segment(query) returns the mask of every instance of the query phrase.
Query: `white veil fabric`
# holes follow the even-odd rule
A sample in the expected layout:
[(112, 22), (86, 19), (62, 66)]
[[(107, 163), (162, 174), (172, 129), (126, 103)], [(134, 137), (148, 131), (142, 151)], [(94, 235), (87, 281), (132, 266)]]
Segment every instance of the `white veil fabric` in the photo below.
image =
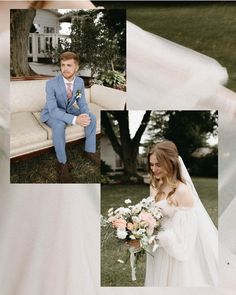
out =
[(100, 188), (99, 184), (89, 185), (42, 185), (38, 184), (30, 185), (24, 184), (8, 186), (3, 184), (1, 188), (5, 194), (0, 197), (0, 280), (2, 295), (61, 295), (96, 294), (99, 283), (99, 233), (100, 227), (98, 210), (100, 198)]
[(219, 250), (220, 258), (220, 270), (219, 274), (221, 279), (220, 282), (220, 286), (228, 287), (229, 289), (236, 290), (236, 283), (235, 279), (236, 269), (236, 230), (235, 226), (236, 204), (236, 196), (227, 207), (221, 215), (219, 219), (219, 230), (220, 234), (219, 236), (219, 240), (220, 252)]
[[(127, 79), (128, 85), (127, 89), (128, 101), (127, 105), (128, 109), (137, 110), (145, 109), (162, 110), (175, 110), (204, 109), (208, 108), (213, 109), (221, 109), (228, 110), (233, 108), (236, 114), (236, 93), (222, 86), (226, 84), (228, 79), (227, 70), (214, 59), (195, 51), (143, 30), (130, 22), (127, 22)], [(224, 104), (221, 103), (224, 99)]]
[(217, 286), (218, 284), (218, 234), (217, 230), (215, 226), (202, 203), (196, 190), (191, 178), (181, 157), (179, 155), (179, 160), (182, 178), (184, 179), (189, 189), (192, 194), (194, 201), (194, 208), (196, 213), (197, 221), (197, 234), (196, 247), (195, 247), (201, 266), (201, 268), (210, 285)]

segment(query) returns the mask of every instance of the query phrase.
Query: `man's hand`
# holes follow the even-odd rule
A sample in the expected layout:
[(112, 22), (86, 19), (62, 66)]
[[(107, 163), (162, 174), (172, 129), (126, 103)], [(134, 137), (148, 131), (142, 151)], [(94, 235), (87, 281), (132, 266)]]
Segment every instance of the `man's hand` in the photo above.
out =
[(76, 124), (77, 124), (83, 127), (86, 127), (90, 124), (91, 120), (88, 114), (82, 114), (78, 116), (77, 116), (76, 120)]

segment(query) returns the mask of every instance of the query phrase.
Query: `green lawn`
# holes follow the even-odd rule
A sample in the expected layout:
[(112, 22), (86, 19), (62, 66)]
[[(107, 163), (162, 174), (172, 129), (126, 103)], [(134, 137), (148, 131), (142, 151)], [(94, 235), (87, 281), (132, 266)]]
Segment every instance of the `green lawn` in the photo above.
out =
[[(57, 183), (57, 175), (56, 166), (57, 162), (55, 153), (53, 149), (48, 152), (39, 156), (29, 159), (13, 163), (11, 163), (10, 175), (10, 179), (11, 183)], [(73, 166), (71, 173), (77, 183), (100, 183), (100, 168), (96, 166), (88, 160), (83, 157), (84, 145), (84, 139), (78, 143), (71, 144), (66, 148), (67, 152), (68, 162), (72, 164)], [(100, 153), (100, 140), (98, 140), (97, 156), (99, 157)]]
[[(131, 273), (127, 248), (113, 237), (110, 237), (104, 241), (101, 249), (101, 286), (143, 286), (145, 269), (145, 256), (141, 257), (138, 262), (137, 273), (137, 281), (133, 282), (131, 280)], [(143, 197), (147, 197), (149, 193), (149, 185), (103, 185), (101, 189), (101, 214), (106, 216), (108, 209), (112, 207), (116, 208), (124, 205), (124, 199), (130, 198), (133, 204), (140, 201)], [(193, 178), (195, 186), (203, 203), (215, 224), (217, 225), (218, 213), (217, 207), (218, 199), (217, 193), (218, 191), (217, 179)], [(103, 242), (106, 231), (102, 228), (101, 235), (101, 239)], [(127, 262), (123, 264), (117, 262), (118, 258)]]
[(236, 92), (236, 40), (235, 36), (236, 32), (236, 2), (220, 2), (206, 3), (202, 2), (194, 3), (185, 2), (181, 3), (169, 2), (164, 3), (150, 2), (147, 3), (135, 1), (135, 3), (126, 3), (122, 2), (116, 3), (107, 3), (103, 2), (102, 6), (117, 8), (127, 8), (127, 19), (148, 31), (195, 50), (214, 58), (227, 68), (229, 75), (229, 80), (228, 87)]

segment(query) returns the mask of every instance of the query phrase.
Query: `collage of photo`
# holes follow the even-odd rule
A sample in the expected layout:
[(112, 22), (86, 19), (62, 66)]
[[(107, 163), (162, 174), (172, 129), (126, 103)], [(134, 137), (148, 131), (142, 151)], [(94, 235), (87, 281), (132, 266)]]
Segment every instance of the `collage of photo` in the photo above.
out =
[(120, 294), (153, 295), (159, 293), (165, 295), (198, 295), (231, 295), (235, 293), (236, 249), (235, 213), (236, 209), (235, 157), (236, 139), (236, 54), (234, 41), (236, 4), (232, 2), (186, 1), (71, 1), (0, 1), (2, 24), (0, 31), (2, 45), (0, 49), (2, 97), (0, 101), (0, 165), (1, 169), (0, 224), (0, 282), (2, 295), (97, 295)]

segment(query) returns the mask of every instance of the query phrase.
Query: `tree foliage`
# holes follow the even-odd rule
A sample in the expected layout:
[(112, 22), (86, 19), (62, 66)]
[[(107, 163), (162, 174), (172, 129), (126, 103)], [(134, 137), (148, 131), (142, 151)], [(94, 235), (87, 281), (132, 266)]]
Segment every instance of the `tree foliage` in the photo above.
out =
[(217, 111), (212, 112), (210, 111), (165, 111), (161, 112), (153, 112), (151, 117), (150, 124), (148, 131), (151, 138), (150, 140), (146, 142), (146, 146), (149, 146), (155, 142), (165, 139), (171, 140), (178, 146), (179, 153), (184, 159), (187, 165), (188, 165), (191, 159), (191, 155), (196, 149), (207, 145), (207, 140), (210, 135), (217, 135), (217, 127), (218, 115)]
[(63, 44), (62, 47), (66, 50), (70, 50), (78, 53), (80, 57), (80, 63), (82, 67), (86, 66), (91, 69), (91, 77), (100, 70), (124, 70), (126, 52), (125, 49), (126, 36), (125, 31), (125, 12), (122, 10), (101, 10), (97, 9), (95, 10), (84, 11), (82, 10), (73, 12), (73, 20), (71, 28), (71, 32), (69, 37), (71, 41)]

